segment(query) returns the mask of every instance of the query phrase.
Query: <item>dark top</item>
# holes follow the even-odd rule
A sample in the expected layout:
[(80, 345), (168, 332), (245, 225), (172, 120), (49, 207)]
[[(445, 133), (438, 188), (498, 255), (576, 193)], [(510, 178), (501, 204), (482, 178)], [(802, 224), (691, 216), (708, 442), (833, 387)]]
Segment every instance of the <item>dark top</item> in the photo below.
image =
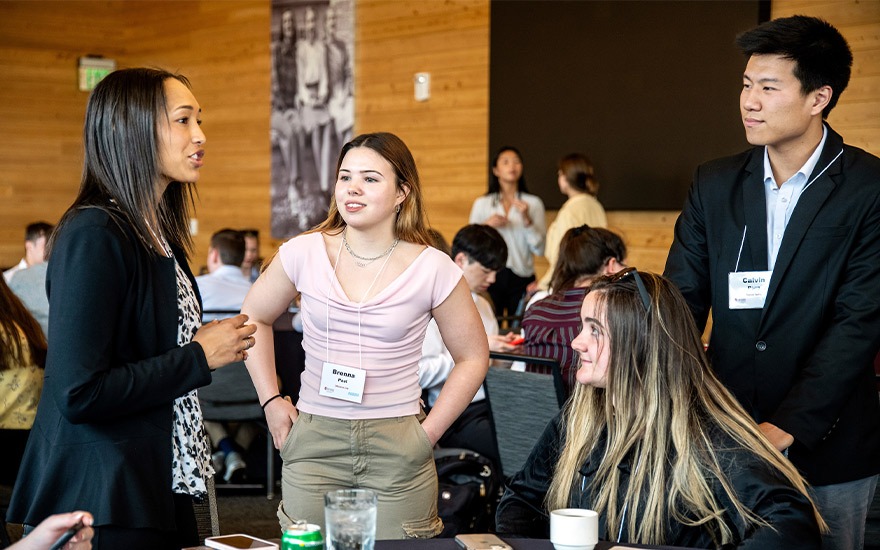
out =
[(862, 479), (880, 472), (880, 414), (872, 364), (880, 346), (880, 158), (844, 144), (842, 138), (829, 127), (824, 148), (785, 230), (763, 309), (729, 309), (728, 275), (735, 270), (739, 257), (739, 272), (768, 270), (767, 222), (762, 147), (700, 166), (679, 219), (664, 273), (680, 288), (702, 330), (711, 307), (713, 324), (708, 353), (715, 372), (758, 423), (768, 421), (795, 437), (788, 456), (812, 485), (835, 484)]
[[(43, 392), (8, 513), (9, 521), (35, 525), (51, 514), (84, 508), (93, 514), (96, 526), (109, 524), (130, 528), (175, 529), (172, 498), (172, 408), (174, 399), (212, 380), (203, 349), (198, 343), (177, 346), (178, 312), (175, 260), (147, 253), (132, 232), (122, 227), (104, 211), (90, 207), (77, 213), (62, 229), (53, 248), (46, 285), (52, 313), (49, 324), (50, 339)], [(184, 255), (176, 249), (174, 255), (196, 289)]]
[[(772, 525), (768, 527), (753, 524), (746, 528), (741, 518), (732, 514), (733, 506), (717, 480), (709, 480), (717, 501), (728, 511), (724, 519), (736, 538), (736, 548), (754, 550), (819, 549), (820, 536), (809, 501), (789, 484), (779, 472), (747, 450), (736, 447), (730, 439), (719, 436), (715, 447), (724, 471), (743, 505)], [(543, 503), (558, 462), (562, 444), (561, 416), (550, 423), (521, 470), (512, 478), (498, 507), (496, 516), (497, 532), (501, 534), (541, 538), (549, 536), (549, 519)], [(705, 529), (683, 525), (670, 518), (663, 544), (699, 548), (714, 548), (710, 535)], [(569, 507), (591, 509), (591, 491), (594, 478), (604, 454), (604, 446), (601, 442), (581, 467), (585, 490), (573, 490)], [(607, 526), (605, 514), (599, 513), (599, 538), (607, 540), (617, 540), (619, 525)], [(617, 466), (621, 470), (618, 502), (622, 502), (632, 466), (629, 460)], [(630, 537), (625, 524), (620, 542), (626, 543)], [(575, 486), (582, 486), (579, 475)]]

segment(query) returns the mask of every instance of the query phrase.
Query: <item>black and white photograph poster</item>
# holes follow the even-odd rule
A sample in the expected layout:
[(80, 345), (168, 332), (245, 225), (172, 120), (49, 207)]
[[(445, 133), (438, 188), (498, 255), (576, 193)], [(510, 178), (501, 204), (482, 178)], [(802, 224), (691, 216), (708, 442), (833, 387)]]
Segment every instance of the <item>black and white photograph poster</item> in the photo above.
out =
[(353, 79), (354, 13), (353, 0), (272, 0), (272, 88), (271, 140), (272, 150), (271, 187), (271, 233), (273, 238), (284, 239), (297, 235), (325, 219), (335, 183), (335, 162), (341, 146), (351, 139), (354, 117)]

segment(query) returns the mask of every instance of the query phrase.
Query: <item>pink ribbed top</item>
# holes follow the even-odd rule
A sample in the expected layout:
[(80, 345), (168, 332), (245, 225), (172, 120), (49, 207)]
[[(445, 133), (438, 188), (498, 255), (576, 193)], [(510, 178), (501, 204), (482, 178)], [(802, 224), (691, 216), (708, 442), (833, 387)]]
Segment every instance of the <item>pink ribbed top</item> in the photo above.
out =
[[(447, 298), (462, 277), (460, 269), (443, 252), (427, 247), (405, 271), (377, 294), (360, 305), (360, 354), (358, 347), (358, 303), (349, 299), (336, 278), (320, 233), (311, 233), (293, 238), (280, 247), (279, 255), (283, 268), (302, 295), (303, 347), (306, 358), (297, 408), (303, 412), (336, 418), (355, 419), (384, 418), (418, 414), (421, 391), (418, 381), (418, 366), (427, 325), (432, 316), (430, 312)], [(363, 401), (359, 404), (319, 395), (319, 385), (324, 361), (367, 370)], [(327, 315), (329, 305), (329, 350)]]

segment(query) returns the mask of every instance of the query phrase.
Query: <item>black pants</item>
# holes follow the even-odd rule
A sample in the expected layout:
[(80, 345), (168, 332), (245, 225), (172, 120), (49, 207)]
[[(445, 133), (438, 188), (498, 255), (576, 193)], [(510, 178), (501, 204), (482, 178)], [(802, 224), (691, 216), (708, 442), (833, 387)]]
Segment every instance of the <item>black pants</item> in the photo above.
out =
[(497, 466), (500, 462), (499, 453), (493, 431), (488, 405), (485, 400), (470, 403), (458, 418), (438, 441), (439, 447), (452, 448), (462, 448), (474, 451), (490, 459)]
[(488, 292), (493, 302), (496, 316), (512, 316), (516, 314), (517, 308), (525, 293), (527, 286), (536, 279), (534, 274), (527, 277), (521, 277), (512, 272), (509, 268), (505, 267), (497, 272), (495, 282), (488, 288)]
[(4, 429), (0, 431), (0, 447), (3, 451), (0, 455), (0, 484), (10, 486), (14, 486), (18, 471), (23, 457), (26, 444), (30, 430), (24, 429), (20, 430), (14, 429)]

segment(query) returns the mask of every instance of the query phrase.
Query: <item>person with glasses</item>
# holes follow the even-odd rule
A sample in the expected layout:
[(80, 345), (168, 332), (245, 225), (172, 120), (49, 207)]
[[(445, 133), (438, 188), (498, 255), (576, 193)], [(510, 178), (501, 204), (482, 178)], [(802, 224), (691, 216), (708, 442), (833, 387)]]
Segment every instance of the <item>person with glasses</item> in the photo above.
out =
[(763, 436), (755, 423), (713, 374), (704, 355), (701, 340), (687, 305), (676, 286), (660, 276), (628, 268), (614, 275), (597, 278), (590, 286), (581, 309), (582, 330), (571, 346), (581, 355), (576, 388), (560, 414), (548, 426), (523, 467), (510, 482), (497, 510), (497, 531), (502, 534), (547, 538), (549, 530), (549, 511), (562, 508), (583, 508), (598, 511), (600, 539), (629, 543), (703, 548), (818, 549), (823, 523), (797, 470)]
[(846, 550), (862, 547), (867, 514), (877, 486), (880, 469), (880, 413), (873, 364), (880, 342), (880, 159), (849, 145), (825, 121), (848, 83), (853, 57), (845, 38), (831, 25), (815, 17), (796, 16), (772, 20), (741, 35), (736, 42), (747, 58), (739, 105), (746, 138), (754, 147), (738, 155), (700, 165), (678, 221), (664, 272), (684, 294), (699, 328), (704, 328), (711, 308), (713, 322), (708, 351), (714, 371), (756, 421), (769, 441), (787, 456), (810, 483), (814, 498), (831, 528), (822, 548)]

